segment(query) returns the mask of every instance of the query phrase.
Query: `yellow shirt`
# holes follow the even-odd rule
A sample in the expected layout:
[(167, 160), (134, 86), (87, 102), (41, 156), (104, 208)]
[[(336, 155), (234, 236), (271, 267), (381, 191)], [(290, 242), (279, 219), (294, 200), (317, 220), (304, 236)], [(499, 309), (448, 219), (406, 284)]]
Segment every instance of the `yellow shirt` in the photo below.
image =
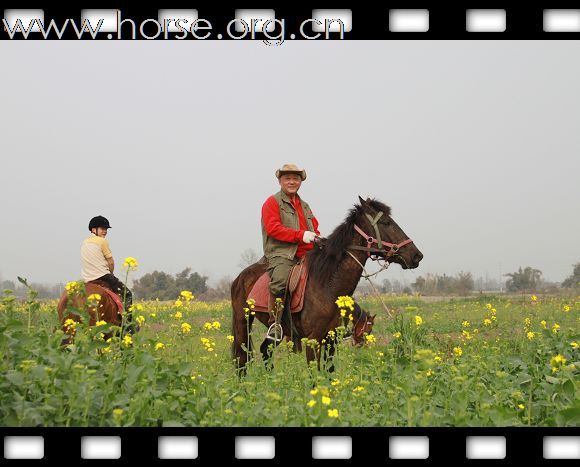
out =
[(92, 235), (83, 241), (81, 247), (81, 277), (86, 282), (94, 280), (110, 273), (107, 259), (113, 257), (107, 240), (101, 237), (91, 234)]

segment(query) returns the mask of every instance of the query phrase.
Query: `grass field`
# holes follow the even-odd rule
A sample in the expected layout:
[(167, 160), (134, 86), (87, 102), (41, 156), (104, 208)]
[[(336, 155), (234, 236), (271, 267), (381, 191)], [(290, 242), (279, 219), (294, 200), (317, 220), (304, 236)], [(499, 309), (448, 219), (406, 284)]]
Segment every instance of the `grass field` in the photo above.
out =
[[(388, 319), (376, 297), (358, 301), (368, 312), (377, 313), (374, 330), (365, 347), (356, 349), (346, 341), (340, 345), (334, 360), (336, 371), (331, 374), (306, 364), (304, 354), (292, 353), (285, 343), (276, 350), (273, 370), (266, 370), (258, 354), (244, 378), (237, 377), (230, 352), (231, 310), (229, 302), (205, 303), (183, 296), (178, 303), (144, 302), (135, 304), (134, 317), (141, 322), (141, 331), (131, 337), (106, 342), (101, 337), (110, 325), (93, 327), (75, 326), (75, 343), (65, 352), (59, 346), (63, 334), (57, 321), (56, 302), (39, 302), (33, 297), (19, 304), (10, 294), (5, 294), (0, 305), (0, 423), (4, 426), (542, 426), (577, 426), (580, 422), (579, 377), (580, 363), (580, 299), (551, 297), (486, 297), (425, 301), (415, 296), (383, 296), (388, 306), (397, 311), (396, 319)], [(260, 344), (265, 328), (260, 324), (254, 326), (254, 343)]]

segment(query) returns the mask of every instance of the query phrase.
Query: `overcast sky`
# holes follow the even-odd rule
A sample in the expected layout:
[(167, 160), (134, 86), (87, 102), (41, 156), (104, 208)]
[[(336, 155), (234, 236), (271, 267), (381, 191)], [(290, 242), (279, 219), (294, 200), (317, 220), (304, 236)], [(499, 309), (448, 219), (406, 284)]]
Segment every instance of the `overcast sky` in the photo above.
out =
[(396, 265), (380, 277), (410, 281), (427, 272), (454, 274), (462, 270), (494, 278), (528, 265), (542, 270), (546, 279), (560, 281), (572, 273), (572, 264), (579, 261), (580, 206), (580, 42), (547, 42), (289, 41), (278, 47), (267, 47), (260, 42), (176, 41), (62, 41), (1, 41), (0, 111), (0, 273), (4, 280), (24, 276), (35, 282), (55, 283), (80, 278), (79, 249), (91, 217), (104, 214), (113, 226), (108, 237), (121, 277), (120, 262), (129, 255), (140, 261), (136, 278), (155, 269), (175, 273), (189, 266), (215, 281), (225, 275), (236, 277), (242, 251), (251, 247), (261, 254), (260, 208), (266, 197), (280, 189), (273, 172), (287, 161), (305, 167), (309, 176), (299, 192), (319, 218), (322, 235), (329, 235), (360, 195), (375, 197), (392, 207), (393, 217), (425, 255), (419, 269), (403, 272)]

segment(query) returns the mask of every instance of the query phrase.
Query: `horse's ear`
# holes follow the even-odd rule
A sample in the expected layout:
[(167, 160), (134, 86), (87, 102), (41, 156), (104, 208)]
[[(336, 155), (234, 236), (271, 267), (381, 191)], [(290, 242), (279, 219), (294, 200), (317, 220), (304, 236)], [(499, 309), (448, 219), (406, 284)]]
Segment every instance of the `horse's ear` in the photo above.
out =
[(361, 207), (366, 208), (368, 208), (367, 202), (359, 195), (359, 199), (361, 206)]
[(371, 320), (372, 318), (373, 322), (376, 316), (376, 314), (375, 314), (371, 316)]

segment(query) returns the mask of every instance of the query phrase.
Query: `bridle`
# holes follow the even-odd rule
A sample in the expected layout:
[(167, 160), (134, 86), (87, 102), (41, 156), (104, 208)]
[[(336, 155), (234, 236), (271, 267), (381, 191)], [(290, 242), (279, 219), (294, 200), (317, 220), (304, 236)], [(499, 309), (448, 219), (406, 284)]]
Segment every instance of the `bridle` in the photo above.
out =
[[(347, 332), (347, 335), (342, 339), (345, 340), (352, 339), (355, 344), (364, 343), (363, 341), (365, 332), (368, 332), (369, 327), (374, 323), (369, 319), (369, 315), (363, 311), (361, 312), (356, 320), (353, 324), (352, 331)], [(363, 318), (364, 322), (359, 329), (359, 324)], [(345, 328), (348, 324), (348, 320), (345, 326)]]
[[(358, 225), (354, 224), (354, 229), (368, 242), (366, 247), (358, 245), (351, 245), (347, 248), (355, 250), (366, 251), (371, 260), (387, 259), (396, 255), (401, 248), (413, 242), (411, 239), (407, 239), (399, 243), (394, 243), (383, 241), (378, 226), (378, 222), (384, 213), (381, 211), (376, 214), (374, 218), (369, 214), (365, 213), (365, 215), (374, 229), (375, 231), (375, 238), (365, 233)], [(377, 245), (377, 247), (373, 247), (373, 243)]]

